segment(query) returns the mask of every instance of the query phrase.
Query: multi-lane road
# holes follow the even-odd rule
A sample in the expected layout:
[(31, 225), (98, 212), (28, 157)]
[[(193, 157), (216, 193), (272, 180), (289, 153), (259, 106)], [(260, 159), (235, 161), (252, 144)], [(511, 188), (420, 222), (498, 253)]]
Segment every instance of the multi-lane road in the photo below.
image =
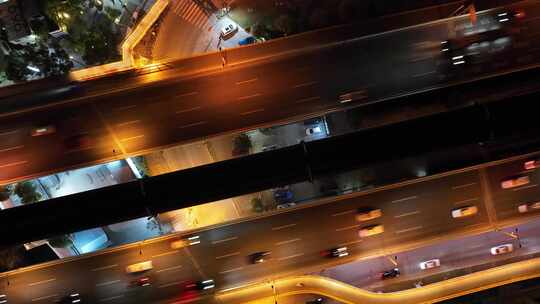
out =
[[(406, 251), (419, 246), (425, 246), (452, 236), (456, 237), (506, 226), (513, 227), (538, 215), (537, 213), (518, 213), (517, 205), (540, 199), (540, 171), (526, 171), (531, 183), (516, 188), (501, 190), (500, 184), (501, 179), (524, 171), (522, 159), (482, 168), (423, 179), (406, 183), (325, 200), (256, 218), (193, 232), (183, 237), (198, 235), (202, 243), (174, 250), (170, 244), (180, 236), (173, 236), (92, 255), (79, 259), (0, 276), (0, 294), (7, 294), (14, 303), (39, 303), (73, 291), (79, 292), (90, 302), (130, 303), (180, 299), (185, 282), (191, 280), (215, 279), (217, 290), (290, 273), (331, 267), (337, 261), (321, 256), (321, 252), (337, 246), (347, 246), (351, 256), (337, 260), (342, 263), (359, 258)], [(151, 287), (130, 287), (129, 282), (139, 276), (127, 275), (124, 270), (128, 264), (153, 260), (154, 269), (146, 273), (154, 281)], [(359, 207), (379, 207), (383, 213), (382, 217), (363, 223), (356, 222), (355, 215)], [(382, 224), (386, 228), (383, 234), (360, 239), (357, 231), (365, 225)], [(464, 218), (452, 218), (451, 210), (466, 206), (476, 206), (479, 210), (478, 214)], [(262, 264), (251, 264), (246, 256), (259, 251), (271, 251), (271, 259)], [(493, 245), (488, 238), (478, 250), (483, 253)], [(426, 253), (422, 258), (435, 257)], [(410, 271), (407, 265), (402, 266), (405, 271)]]
[[(4, 183), (76, 166), (116, 159), (191, 140), (304, 117), (309, 114), (329, 112), (340, 108), (339, 95), (356, 91), (357, 102), (370, 101), (436, 86), (449, 80), (439, 68), (442, 59), (440, 42), (453, 35), (462, 35), (464, 25), (470, 21), (465, 17), (459, 17), (347, 41), (294, 55), (280, 56), (207, 74), (187, 79), (170, 80), (178, 70), (169, 70), (142, 75), (129, 80), (130, 84), (144, 86), (110, 92), (24, 113), (2, 114), (0, 121), (0, 170), (0, 181)], [(532, 1), (517, 6), (527, 12), (526, 17), (514, 25), (522, 30), (522, 37), (513, 44), (512, 56), (501, 55), (490, 62), (463, 68), (466, 72), (453, 79), (468, 79), (538, 62), (538, 39), (534, 39), (538, 28), (540, 6)], [(492, 10), (478, 16), (478, 30), (497, 24), (496, 14), (501, 10)], [(30, 137), (33, 129), (41, 126), (54, 126), (57, 132), (47, 135)], [(98, 86), (116, 87), (125, 85), (126, 78), (100, 81)], [(67, 144), (70, 138), (79, 135), (86, 135), (85, 144), (80, 146)]]

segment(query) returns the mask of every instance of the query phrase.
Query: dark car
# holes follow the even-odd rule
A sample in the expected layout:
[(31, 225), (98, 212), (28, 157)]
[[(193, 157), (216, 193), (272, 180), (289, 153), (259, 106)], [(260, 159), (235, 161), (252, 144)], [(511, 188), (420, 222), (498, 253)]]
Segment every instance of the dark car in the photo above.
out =
[(400, 274), (400, 272), (398, 268), (394, 268), (394, 269), (389, 270), (382, 273), (381, 276), (382, 279), (388, 279), (398, 277)]
[(349, 255), (347, 247), (338, 247), (334, 248), (324, 251), (321, 252), (321, 255), (330, 258), (339, 258), (344, 257)]
[(64, 142), (66, 147), (69, 149), (85, 149), (89, 148), (93, 145), (93, 141), (91, 137), (87, 134), (79, 134), (66, 138)]
[(146, 277), (141, 277), (137, 279), (132, 281), (131, 284), (133, 286), (139, 286), (143, 287), (152, 285), (151, 284), (151, 280), (150, 277), (144, 276)]
[(62, 304), (81, 303), (82, 303), (81, 301), (80, 294), (78, 293), (72, 293), (70, 294), (65, 296), (60, 299), (57, 303)]
[(256, 39), (252, 36), (248, 36), (250, 37), (247, 37), (243, 39), (242, 39), (237, 43), (240, 45), (247, 45), (252, 44), (256, 42)]
[(249, 259), (252, 264), (257, 264), (262, 263), (270, 258), (270, 252), (268, 251), (261, 251), (263, 252), (258, 252), (254, 253), (249, 256)]
[(185, 285), (185, 290), (192, 291), (200, 291), (212, 289), (216, 286), (215, 285), (214, 280), (210, 279), (208, 280), (206, 280), (194, 282), (190, 282)]

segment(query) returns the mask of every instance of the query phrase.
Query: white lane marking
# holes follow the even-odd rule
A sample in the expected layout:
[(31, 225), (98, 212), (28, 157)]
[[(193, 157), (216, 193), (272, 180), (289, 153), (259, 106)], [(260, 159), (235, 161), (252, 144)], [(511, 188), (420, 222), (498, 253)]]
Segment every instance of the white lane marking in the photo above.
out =
[(240, 115), (244, 115), (242, 116), (249, 115), (255, 113), (262, 112), (266, 109), (263, 108), (259, 108), (261, 109), (258, 109), (250, 111), (240, 113)]
[(312, 82), (308, 82), (299, 84), (293, 86), (293, 88), (298, 88), (308, 86), (314, 85), (315, 84), (319, 82), (315, 81), (310, 81)]
[(225, 258), (233, 256), (236, 256), (240, 254), (240, 252), (236, 252), (228, 254), (227, 254), (220, 256), (215, 257), (216, 260)]
[(416, 211), (409, 212), (394, 216), (394, 218), (398, 218), (405, 217), (418, 214), (422, 212), (418, 210)]
[(533, 184), (529, 185), (517, 188), (511, 189), (514, 191), (518, 191), (526, 189), (533, 188), (538, 186), (538, 184)]
[(110, 281), (99, 283), (96, 284), (96, 287), (100, 287), (109, 285), (121, 282), (120, 280), (112, 280), (114, 281)]
[(191, 112), (201, 109), (201, 106), (195, 106), (197, 107), (188, 108), (176, 111), (175, 113), (177, 114), (188, 113), (186, 112)]
[(136, 136), (130, 137), (121, 139), (122, 142), (134, 140), (144, 137), (146, 135), (138, 135)]
[(181, 265), (176, 265), (178, 266), (173, 266), (161, 269), (156, 271), (156, 273), (159, 273), (167, 271), (178, 270), (184, 266)]
[(206, 121), (202, 121), (198, 122), (190, 124), (180, 126), (176, 127), (182, 129), (184, 128), (187, 128), (197, 126), (203, 125), (207, 123)]
[(301, 99), (295, 101), (295, 103), (300, 103), (312, 101), (321, 99), (320, 98), (320, 96), (312, 96), (314, 97), (310, 97)]
[(195, 91), (192, 92), (180, 94), (175, 96), (174, 98), (180, 98), (190, 96), (196, 95), (199, 93)]
[(20, 130), (21, 129), (16, 129), (16, 130), (1, 132), (0, 135), (1, 136), (9, 135), (15, 133), (19, 132)]
[(480, 198), (476, 197), (474, 198), (472, 198), (456, 202), (454, 202), (454, 205), (460, 205), (462, 204), (471, 202), (476, 201)]
[(255, 78), (251, 79), (243, 81), (236, 82), (236, 85), (240, 85), (249, 83), (254, 82), (258, 80), (258, 78)]
[[(54, 298), (58, 296), (58, 294), (51, 294), (53, 295), (49, 295), (36, 298), (31, 299), (32, 302), (39, 301), (51, 298)], [(3, 302), (6, 303), (8, 302)]]
[(255, 94), (249, 95), (236, 98), (239, 100), (244, 100), (254, 98), (262, 95), (261, 93), (257, 93)]
[(434, 70), (426, 72), (413, 75), (413, 77), (417, 78), (419, 77), (423, 77), (428, 75), (437, 73), (437, 71)]
[(116, 107), (118, 108), (113, 108), (113, 111), (121, 111), (131, 109), (136, 107), (136, 105), (126, 105), (128, 106)]
[(3, 165), (0, 165), (0, 168), (11, 167), (11, 166), (15, 166), (27, 163), (29, 161), (17, 161), (19, 162), (15, 162)]
[(395, 203), (411, 200), (416, 199), (419, 197), (417, 196), (409, 196), (411, 197), (407, 197), (391, 201), (391, 203)]
[(475, 182), (471, 182), (473, 183), (469, 183), (456, 186), (453, 186), (452, 189), (455, 190), (463, 188), (472, 186), (478, 184)]
[(236, 268), (235, 268), (219, 272), (220, 274), (224, 274), (232, 272), (239, 271), (243, 269), (243, 267), (238, 267)]
[(29, 282), (28, 286), (33, 286), (47, 283), (52, 282), (56, 280), (56, 278), (52, 278), (50, 279), (44, 280), (36, 282), (30, 283)]
[(136, 124), (142, 122), (139, 120), (131, 120), (133, 121), (129, 121), (121, 123), (116, 124), (117, 127), (128, 126), (126, 125)]
[(342, 247), (358, 243), (362, 242), (364, 240), (358, 239), (360, 240), (356, 240), (343, 243), (338, 245), (338, 247)]
[(357, 211), (355, 210), (347, 210), (349, 211), (345, 211), (337, 213), (330, 215), (333, 217), (344, 215), (352, 213), (354, 213)]
[(288, 228), (293, 227), (297, 225), (296, 223), (292, 223), (294, 224), (290, 224), (274, 227), (271, 228), (272, 231), (275, 231)]
[(299, 241), (302, 239), (300, 238), (294, 238), (296, 239), (292, 239), (288, 240), (275, 243), (275, 246), (278, 246), (287, 244)]
[(348, 230), (357, 228), (360, 226), (356, 225), (351, 225), (353, 226), (350, 226), (339, 228), (334, 231), (338, 232)]
[(117, 267), (119, 265), (115, 264), (111, 264), (113, 265), (109, 265), (100, 267), (98, 267), (90, 270), (93, 271), (99, 271), (108, 269)]
[(124, 295), (117, 295), (119, 296), (114, 296), (100, 299), (99, 301), (102, 302), (110, 301), (112, 300), (119, 299), (124, 297)]
[(179, 250), (172, 250), (174, 251), (170, 251), (154, 255), (150, 256), (153, 258), (165, 256), (174, 254), (179, 253)]
[(213, 245), (217, 244), (233, 240), (238, 239), (238, 237), (234, 236), (236, 237), (232, 237), (220, 240), (214, 241), (212, 241), (212, 244), (215, 244)]
[(9, 147), (11, 148), (0, 149), (0, 153), (2, 152), (13, 151), (11, 150), (21, 149), (25, 146), (23, 145), (18, 145), (20, 146)]
[(413, 227), (401, 230), (395, 231), (396, 234), (399, 234), (412, 231), (418, 230), (423, 228), (423, 226), (417, 226)]
[(304, 253), (298, 253), (300, 254), (296, 254), (280, 258), (278, 258), (278, 261), (281, 261), (294, 258), (299, 257), (304, 255)]
[(182, 281), (176, 281), (174, 282), (168, 283), (156, 286), (159, 288), (164, 288), (176, 285), (182, 284), (184, 282)]
[(69, 150), (64, 151), (64, 154), (68, 154), (82, 151), (89, 150), (96, 148), (96, 146), (85, 146), (87, 147), (83, 147)]

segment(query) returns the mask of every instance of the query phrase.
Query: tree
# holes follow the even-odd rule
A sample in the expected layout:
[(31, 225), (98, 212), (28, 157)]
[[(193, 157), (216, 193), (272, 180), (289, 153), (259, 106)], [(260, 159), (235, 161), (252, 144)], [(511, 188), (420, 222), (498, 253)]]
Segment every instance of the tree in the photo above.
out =
[(0, 202), (9, 199), (10, 196), (13, 192), (13, 188), (10, 186), (0, 186)]
[(36, 202), (40, 200), (42, 196), (37, 190), (35, 184), (29, 181), (19, 183), (15, 186), (14, 193), (21, 198), (21, 202), (24, 204), (32, 203)]
[(296, 29), (296, 26), (295, 21), (290, 15), (286, 14), (281, 14), (274, 22), (274, 26), (275, 28), (286, 36), (294, 33)]
[(64, 235), (57, 237), (53, 237), (55, 238), (48, 239), (49, 244), (53, 247), (58, 248), (65, 248), (73, 246), (73, 243), (72, 236), (68, 234), (69, 235)]
[(0, 272), (4, 272), (10, 270), (23, 266), (22, 264), (24, 260), (24, 255), (25, 251), (23, 246), (17, 246), (15, 247), (11, 247), (6, 249), (0, 250)]
[(260, 213), (264, 211), (264, 209), (265, 209), (262, 201), (261, 198), (255, 197), (256, 198), (252, 198), (251, 202), (252, 210), (257, 213)]
[(249, 153), (252, 147), (252, 143), (251, 140), (247, 134), (243, 133), (234, 138), (234, 143), (233, 141), (234, 146), (232, 154), (235, 156), (237, 155), (241, 155)]

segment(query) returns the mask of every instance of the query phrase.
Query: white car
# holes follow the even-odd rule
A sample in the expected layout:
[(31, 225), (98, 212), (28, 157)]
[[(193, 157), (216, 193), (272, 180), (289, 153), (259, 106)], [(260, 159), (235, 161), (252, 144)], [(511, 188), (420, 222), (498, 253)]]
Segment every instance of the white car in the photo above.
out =
[(227, 37), (231, 36), (238, 31), (238, 26), (233, 22), (228, 22), (230, 23), (226, 23), (224, 27), (221, 30), (221, 37)]
[(453, 218), (457, 218), (471, 216), (477, 214), (478, 210), (479, 209), (475, 206), (468, 206), (464, 207), (452, 210), (452, 212), (451, 213)]
[(505, 244), (493, 247), (492, 247), (490, 251), (492, 255), (497, 255), (502, 254), (509, 253), (513, 251), (513, 245), (511, 244)]
[(381, 217), (382, 216), (382, 212), (381, 209), (362, 209), (364, 210), (359, 210), (359, 213), (357, 213), (356, 218), (356, 220), (360, 222), (367, 221), (377, 218)]
[(319, 126), (315, 126), (306, 129), (306, 135), (310, 136), (313, 135), (322, 133), (322, 128)]
[(530, 183), (530, 181), (529, 177), (525, 175), (520, 175), (522, 176), (516, 176), (502, 181), (501, 184), (502, 189), (508, 189), (522, 186)]
[(152, 261), (145, 261), (143, 262), (142, 262), (130, 265), (126, 267), (126, 272), (129, 273), (136, 273), (145, 271), (150, 270), (153, 268)]
[(419, 264), (421, 269), (424, 270), (439, 267), (440, 265), (440, 260), (438, 259), (434, 259), (430, 260), (422, 262)]
[(382, 225), (371, 225), (373, 226), (368, 226), (363, 228), (360, 230), (359, 231), (359, 236), (363, 238), (364, 237), (372, 236), (375, 235), (380, 234), (384, 232), (384, 226)]
[(171, 246), (172, 249), (178, 249), (183, 248), (188, 246), (200, 244), (200, 237), (197, 235), (186, 238), (178, 240), (171, 242), (170, 246)]
[(534, 203), (530, 203), (522, 204), (518, 206), (518, 210), (520, 213), (524, 213), (530, 211), (536, 210), (540, 210), (540, 202), (532, 202)]

